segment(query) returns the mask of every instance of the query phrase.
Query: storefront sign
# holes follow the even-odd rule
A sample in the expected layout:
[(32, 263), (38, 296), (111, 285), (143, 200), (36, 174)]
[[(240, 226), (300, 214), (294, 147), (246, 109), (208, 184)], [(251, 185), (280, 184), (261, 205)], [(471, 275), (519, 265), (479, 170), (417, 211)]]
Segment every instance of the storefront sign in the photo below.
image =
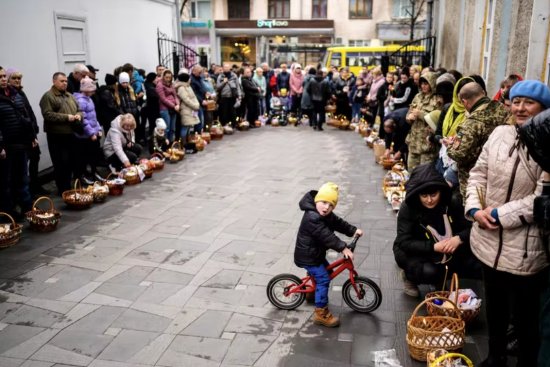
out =
[(289, 24), (288, 21), (272, 20), (266, 20), (260, 19), (258, 20), (257, 21), (257, 27), (260, 28), (265, 28), (284, 27), (288, 27)]

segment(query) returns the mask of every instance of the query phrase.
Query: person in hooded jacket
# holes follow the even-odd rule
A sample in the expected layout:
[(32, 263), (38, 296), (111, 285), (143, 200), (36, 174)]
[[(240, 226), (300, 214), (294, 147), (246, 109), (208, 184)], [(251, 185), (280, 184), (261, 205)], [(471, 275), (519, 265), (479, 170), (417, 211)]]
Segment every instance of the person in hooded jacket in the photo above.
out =
[(156, 122), (159, 117), (160, 119), (160, 103), (158, 94), (156, 90), (156, 86), (155, 81), (157, 74), (152, 72), (147, 75), (144, 84), (144, 88), (145, 92), (146, 100), (144, 107), (142, 110), (147, 119), (148, 123), (148, 132), (149, 136), (153, 136), (153, 132), (156, 127)]
[(308, 89), (310, 82), (314, 79), (317, 72), (314, 67), (310, 66), (307, 70), (307, 72), (304, 78), (303, 85), (303, 91), (301, 101), (301, 111), (302, 115), (307, 115), (310, 119), (310, 125), (312, 128), (313, 124), (311, 120), (311, 117), (313, 113), (314, 106)]
[(455, 271), (460, 277), (473, 278), (480, 278), (480, 266), (472, 255), (469, 244), (471, 225), (464, 217), (463, 213), (464, 209), (460, 201), (452, 200), (451, 189), (443, 177), (435, 168), (434, 164), (423, 164), (414, 169), (406, 186), (407, 196), (399, 211), (397, 221), (397, 235), (393, 245), (394, 256), (397, 264), (403, 271), (404, 293), (412, 297), (419, 297), (418, 285), (423, 284), (435, 285), (439, 288), (445, 279), (445, 265), (449, 266), (449, 274)]
[(246, 67), (243, 72), (241, 79), (241, 84), (243, 89), (244, 95), (244, 102), (246, 105), (247, 114), (246, 115), (246, 119), (249, 123), (251, 128), (255, 127), (255, 122), (258, 118), (259, 114), (259, 101), (261, 96), (260, 91), (261, 88), (256, 84), (252, 78), (252, 71), (250, 67)]
[(236, 117), (235, 104), (239, 95), (239, 83), (237, 75), (231, 71), (231, 66), (227, 63), (223, 63), (223, 72), (218, 77), (216, 85), (216, 89), (219, 103), (219, 118), (222, 125), (224, 126), (235, 123)]
[(337, 115), (344, 115), (350, 122), (352, 118), (352, 112), (351, 105), (349, 100), (349, 96), (355, 84), (355, 78), (348, 68), (344, 67), (336, 78), (333, 78), (332, 82), (333, 98), (336, 98)]
[(404, 67), (401, 72), (399, 81), (395, 85), (392, 97), (390, 99), (389, 105), (391, 110), (395, 110), (406, 107), (408, 108), (412, 102), (414, 98), (418, 92), (418, 88), (410, 76), (410, 71), (408, 67)]
[(96, 108), (97, 118), (106, 133), (109, 130), (111, 123), (120, 113), (120, 109), (115, 98), (115, 87), (117, 80), (115, 76), (111, 74), (105, 74), (105, 85), (100, 86), (97, 91), (97, 103)]
[(315, 130), (323, 131), (322, 125), (325, 121), (325, 107), (330, 96), (330, 89), (329, 84), (324, 75), (322, 70), (318, 70), (315, 77), (309, 83), (306, 88), (313, 105), (313, 112), (310, 120), (313, 128)]
[(125, 72), (121, 72), (119, 75), (119, 81), (114, 87), (114, 95), (115, 101), (119, 109), (120, 113), (124, 114), (131, 113), (134, 117), (135, 121), (138, 121), (139, 117), (139, 113), (137, 103), (137, 99), (133, 89), (130, 84), (130, 78), (129, 74)]
[(330, 277), (327, 268), (326, 251), (330, 249), (340, 252), (348, 258), (353, 259), (353, 252), (347, 247), (345, 243), (334, 234), (335, 230), (348, 236), (362, 236), (364, 232), (332, 213), (338, 201), (339, 189), (337, 185), (331, 182), (327, 182), (317, 191), (312, 190), (304, 195), (299, 204), (300, 208), (304, 212), (298, 232), (294, 255), (294, 261), (297, 266), (306, 269), (308, 273), (314, 277), (316, 283), (314, 323), (329, 327), (335, 327), (339, 325), (339, 319), (332, 315), (328, 308), (328, 296)]
[(199, 133), (200, 120), (199, 116), (200, 104), (192, 87), (190, 82), (191, 76), (188, 70), (184, 68), (185, 69), (181, 69), (177, 77), (178, 81), (175, 86), (180, 102), (180, 107), (181, 127), (180, 136), (183, 141), (186, 142), (191, 128), (193, 127), (195, 132)]
[[(103, 179), (97, 172), (97, 167), (101, 161), (101, 155), (100, 140), (103, 134), (101, 127), (98, 121), (94, 103), (91, 98), (97, 89), (94, 81), (87, 76), (80, 81), (80, 92), (73, 94), (83, 114), (83, 132), (75, 132), (75, 146), (74, 151), (78, 153), (75, 159), (75, 168), (74, 175), (81, 180), (81, 184), (91, 185), (97, 180), (102, 181)], [(87, 171), (88, 164), (92, 170), (89, 174)]]
[(123, 168), (127, 168), (136, 163), (141, 153), (142, 149), (140, 145), (135, 143), (135, 138), (134, 131), (136, 127), (136, 122), (132, 114), (124, 114), (116, 117), (111, 124), (111, 128), (107, 134), (104, 143), (103, 149), (105, 157), (112, 168), (117, 171)]
[(441, 109), (437, 96), (434, 94), (436, 87), (436, 75), (431, 72), (426, 72), (420, 79), (420, 87), (421, 91), (415, 96), (410, 106), (407, 116), (407, 120), (411, 125), (411, 129), (406, 139), (409, 151), (408, 156), (408, 167), (410, 171), (418, 165), (435, 161), (437, 154), (437, 150), (434, 144), (429, 142), (429, 136), (435, 132), (436, 127), (430, 126), (424, 117), (433, 111)]

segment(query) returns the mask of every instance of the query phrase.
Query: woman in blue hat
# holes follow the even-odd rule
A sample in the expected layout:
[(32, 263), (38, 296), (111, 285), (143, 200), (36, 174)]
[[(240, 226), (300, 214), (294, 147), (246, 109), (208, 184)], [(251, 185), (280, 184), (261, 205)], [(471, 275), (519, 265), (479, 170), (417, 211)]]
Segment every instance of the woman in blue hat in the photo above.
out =
[[(548, 279), (549, 252), (544, 248), (541, 233), (534, 222), (533, 213), (533, 201), (542, 191), (542, 169), (534, 160), (529, 158), (527, 150), (519, 139), (518, 130), (530, 118), (550, 107), (550, 89), (540, 81), (528, 80), (516, 83), (510, 91), (512, 119), (510, 124), (497, 127), (486, 142), (474, 168), (470, 172), (466, 197), (466, 216), (475, 222), (472, 227), (470, 240), (472, 252), (482, 262), (485, 291), (485, 299), (489, 338), (489, 357), (479, 366), (484, 367), (506, 366), (506, 331), (510, 321), (514, 325), (518, 338), (518, 367), (536, 366), (540, 340), (537, 331), (539, 327), (539, 299)], [(515, 316), (510, 320), (510, 313)]]

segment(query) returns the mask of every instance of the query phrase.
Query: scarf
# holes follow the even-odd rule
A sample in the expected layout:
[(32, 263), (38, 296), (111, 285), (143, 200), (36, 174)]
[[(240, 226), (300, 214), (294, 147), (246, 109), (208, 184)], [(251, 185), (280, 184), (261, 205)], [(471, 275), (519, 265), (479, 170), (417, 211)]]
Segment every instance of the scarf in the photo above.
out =
[(443, 123), (443, 137), (451, 137), (456, 135), (456, 130), (462, 123), (465, 119), (465, 113), (466, 111), (464, 106), (458, 97), (458, 86), (462, 80), (468, 80), (471, 82), (475, 82), (473, 78), (468, 77), (464, 77), (457, 81), (454, 87), (453, 94), (453, 101), (446, 114)]

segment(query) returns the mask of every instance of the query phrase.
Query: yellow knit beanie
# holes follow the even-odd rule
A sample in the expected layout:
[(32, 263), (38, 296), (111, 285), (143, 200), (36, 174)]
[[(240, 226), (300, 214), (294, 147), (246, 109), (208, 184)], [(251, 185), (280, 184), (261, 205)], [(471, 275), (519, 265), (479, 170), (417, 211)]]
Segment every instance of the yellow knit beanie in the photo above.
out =
[(320, 202), (318, 201), (323, 201), (327, 202), (331, 204), (335, 207), (338, 201), (338, 186), (334, 183), (328, 182), (322, 185), (314, 199), (315, 203)]

